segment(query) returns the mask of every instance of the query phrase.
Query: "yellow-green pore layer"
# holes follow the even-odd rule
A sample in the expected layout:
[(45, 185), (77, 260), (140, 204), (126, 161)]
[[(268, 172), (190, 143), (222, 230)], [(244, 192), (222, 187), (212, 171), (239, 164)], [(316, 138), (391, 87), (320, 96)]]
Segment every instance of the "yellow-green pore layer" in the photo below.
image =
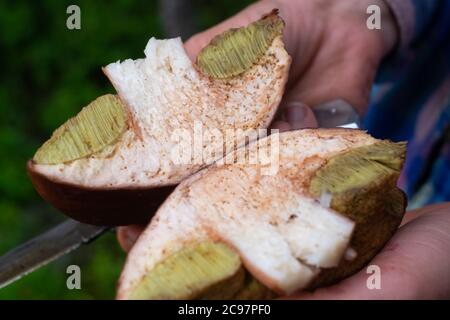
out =
[(316, 197), (320, 197), (321, 192), (328, 192), (334, 195), (340, 195), (346, 192), (358, 190), (372, 185), (388, 176), (394, 175), (398, 177), (405, 157), (406, 147), (406, 143), (395, 143), (388, 141), (380, 141), (371, 145), (355, 148), (333, 157), (321, 168), (316, 172), (310, 184), (310, 192)]
[(216, 37), (200, 52), (197, 58), (197, 64), (202, 72), (214, 78), (226, 78), (235, 76), (240, 74), (247, 70), (261, 58), (266, 52), (275, 38), (283, 33), (284, 21), (278, 15), (275, 11), (258, 21), (252, 23), (245, 27), (235, 29), (231, 29)]
[[(328, 285), (352, 274), (368, 262), (391, 236), (400, 222), (405, 206), (405, 199), (401, 191), (395, 186), (405, 157), (405, 143), (395, 143), (384, 141), (367, 146), (359, 147), (339, 154), (329, 159), (327, 163), (315, 173), (310, 184), (310, 192), (318, 199), (322, 192), (329, 192), (332, 196), (331, 207), (356, 222), (356, 228), (350, 244), (358, 253), (357, 258), (351, 261), (342, 261), (337, 268), (324, 269), (308, 288), (312, 288)], [(219, 243), (206, 242), (186, 247), (157, 264), (140, 282), (133, 290), (128, 298), (135, 299), (269, 299), (275, 297), (274, 293), (254, 278), (249, 272), (245, 271), (238, 254), (226, 245)]]
[(333, 157), (320, 169), (316, 173), (311, 181), (309, 190), (312, 195), (318, 199), (324, 191), (332, 195), (331, 208), (356, 222), (350, 245), (358, 253), (354, 260), (342, 260), (338, 267), (323, 270), (310, 286), (310, 289), (329, 285), (354, 273), (366, 265), (391, 237), (401, 222), (406, 206), (406, 198), (403, 192), (396, 186), (406, 155), (406, 142), (395, 143), (388, 141), (380, 141), (368, 146), (356, 148)]
[(223, 243), (207, 241), (189, 245), (176, 252), (157, 264), (154, 268), (145, 275), (127, 298), (132, 299), (197, 299), (266, 298), (270, 296), (270, 291), (263, 286), (248, 273), (243, 268), (239, 255), (231, 248)]
[(101, 151), (107, 146), (115, 142), (127, 129), (127, 113), (122, 103), (118, 97), (111, 94), (107, 94), (98, 98), (85, 107), (74, 117), (68, 120), (55, 131), (49, 140), (44, 143), (37, 151), (33, 159), (36, 164), (59, 164), (68, 162), (89, 156)]
[(173, 254), (164, 260), (160, 262), (148, 273), (145, 276), (130, 295), (129, 299), (199, 299), (208, 297), (212, 299), (215, 298), (227, 298), (237, 292), (244, 282), (245, 273), (240, 260), (239, 255), (226, 245), (221, 243), (205, 242), (188, 246)]

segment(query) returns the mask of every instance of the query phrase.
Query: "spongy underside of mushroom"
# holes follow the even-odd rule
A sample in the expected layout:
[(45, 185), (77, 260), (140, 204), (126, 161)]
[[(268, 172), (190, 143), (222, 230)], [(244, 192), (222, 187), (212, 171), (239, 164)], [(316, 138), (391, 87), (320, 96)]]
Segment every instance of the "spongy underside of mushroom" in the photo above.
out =
[[(206, 165), (223, 156), (227, 152), (244, 143), (246, 138), (240, 135), (232, 136), (235, 129), (266, 128), (272, 119), (282, 95), (291, 59), (284, 48), (281, 36), (277, 36), (274, 40), (264, 56), (252, 67), (238, 76), (228, 79), (212, 79), (201, 74), (189, 59), (179, 38), (166, 40), (150, 39), (145, 50), (146, 58), (113, 63), (103, 69), (110, 79), (128, 110), (131, 119), (129, 128), (115, 144), (94, 155), (67, 163), (52, 165), (43, 165), (35, 164), (36, 171), (54, 180), (89, 187), (115, 188), (128, 187), (150, 187), (165, 184), (175, 184)], [(180, 146), (180, 134), (188, 133), (194, 139), (194, 127), (202, 129), (201, 160), (173, 162), (174, 153)], [(219, 130), (223, 136), (227, 135), (223, 141), (211, 140), (215, 130)]]
[[(307, 286), (318, 273), (320, 269), (337, 266), (349, 243), (354, 225), (352, 221), (321, 205), (308, 194), (308, 184), (313, 173), (331, 157), (348, 149), (370, 145), (377, 141), (362, 131), (354, 130), (333, 129), (329, 130), (305, 130), (279, 134), (279, 148), (278, 169), (275, 174), (262, 174), (260, 164), (215, 164), (183, 181), (161, 207), (129, 254), (119, 282), (118, 298), (126, 299), (147, 273), (159, 262), (191, 243), (210, 241), (224, 242), (237, 251), (246, 269), (263, 284), (279, 294), (286, 294)], [(268, 137), (228, 155), (226, 159), (237, 159), (240, 152), (250, 156), (270, 148), (276, 141)]]

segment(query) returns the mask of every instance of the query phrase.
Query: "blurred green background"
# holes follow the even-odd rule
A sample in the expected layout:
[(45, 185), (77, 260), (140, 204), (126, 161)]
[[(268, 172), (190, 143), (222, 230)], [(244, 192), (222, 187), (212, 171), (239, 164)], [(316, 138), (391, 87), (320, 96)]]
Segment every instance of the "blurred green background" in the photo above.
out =
[[(27, 176), (25, 168), (26, 162), (54, 129), (96, 97), (107, 92), (113, 92), (113, 88), (102, 73), (100, 67), (120, 59), (142, 57), (145, 44), (151, 36), (165, 37), (164, 26), (157, 1), (133, 1), (129, 0), (111, 1), (71, 1), (51, 0), (29, 1), (2, 1), (0, 3), (0, 155), (0, 255), (19, 244), (63, 220), (63, 216), (43, 201), (35, 192)], [(116, 282), (125, 258), (116, 242), (114, 233), (102, 237), (94, 243), (60, 259), (5, 288), (0, 290), (0, 299), (109, 299), (114, 297)], [(192, 21), (198, 31), (215, 24), (248, 5), (251, 1), (232, 1), (228, 0), (192, 1), (193, 9)], [(74, 263), (81, 267), (81, 290), (67, 290), (66, 285), (66, 267)], [(81, 30), (67, 30), (66, 25), (66, 8), (73, 3), (81, 8)]]

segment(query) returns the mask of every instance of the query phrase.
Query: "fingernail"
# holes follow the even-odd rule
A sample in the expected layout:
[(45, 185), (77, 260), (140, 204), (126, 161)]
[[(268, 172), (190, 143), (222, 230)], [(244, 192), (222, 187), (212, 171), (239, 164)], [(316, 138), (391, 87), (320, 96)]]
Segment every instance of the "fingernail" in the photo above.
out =
[(137, 237), (134, 237), (131, 232), (126, 232), (125, 237), (124, 236), (125, 243), (128, 248), (131, 248), (134, 244), (136, 241)]
[(286, 120), (290, 123), (297, 123), (303, 121), (306, 116), (308, 111), (307, 108), (308, 108), (305, 104), (298, 102), (294, 102), (289, 104), (288, 105), (285, 112)]
[(272, 129), (277, 129), (281, 132), (290, 131), (292, 129), (289, 123), (285, 121), (276, 121), (271, 125)]
[(119, 235), (120, 233), (119, 238), (122, 239), (123, 245), (125, 251), (129, 251), (133, 246), (142, 232), (142, 227), (138, 226), (128, 226), (126, 227), (121, 227), (118, 229)]
[(136, 242), (137, 238), (139, 237), (142, 232), (142, 228), (141, 227), (137, 227), (133, 226), (128, 228), (126, 234), (128, 241), (132, 243)]

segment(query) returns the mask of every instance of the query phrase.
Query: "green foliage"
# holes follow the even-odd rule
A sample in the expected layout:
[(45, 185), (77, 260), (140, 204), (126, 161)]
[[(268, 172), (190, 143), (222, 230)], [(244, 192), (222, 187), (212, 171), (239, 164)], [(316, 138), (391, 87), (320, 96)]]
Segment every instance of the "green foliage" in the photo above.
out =
[[(36, 195), (26, 174), (25, 165), (40, 144), (50, 135), (53, 130), (95, 98), (105, 93), (114, 91), (101, 71), (100, 67), (117, 60), (132, 57), (141, 57), (144, 47), (150, 36), (163, 37), (156, 1), (130, 0), (106, 1), (92, 1), (42, 0), (38, 1), (0, 1), (0, 55), (2, 59), (0, 73), (0, 255), (15, 246), (61, 221), (64, 218)], [(111, 233), (91, 244), (29, 275), (6, 288), (0, 290), (0, 299), (105, 299), (114, 297), (116, 282), (125, 257), (116, 243), (115, 236)], [(247, 1), (218, 0), (214, 1), (192, 1), (198, 6), (195, 17), (200, 29), (206, 28), (229, 16), (251, 2)], [(67, 290), (66, 285), (66, 267), (71, 264), (80, 265), (82, 272), (82, 290)], [(66, 7), (76, 3), (81, 9), (81, 30), (67, 30), (66, 25)]]

